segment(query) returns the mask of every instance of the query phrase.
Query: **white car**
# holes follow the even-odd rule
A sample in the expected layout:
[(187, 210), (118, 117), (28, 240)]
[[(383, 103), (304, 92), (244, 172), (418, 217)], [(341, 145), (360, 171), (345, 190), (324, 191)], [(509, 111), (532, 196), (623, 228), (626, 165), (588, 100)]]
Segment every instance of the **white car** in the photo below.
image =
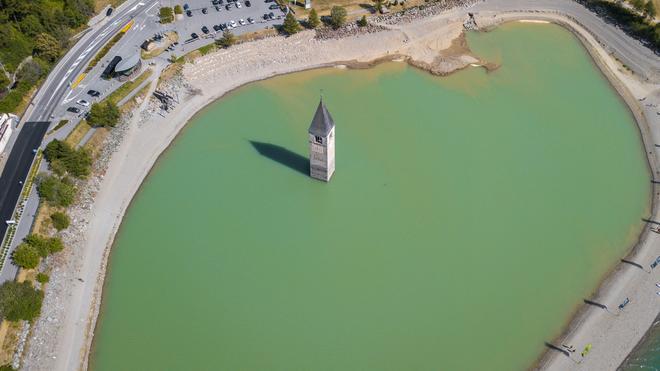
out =
[(232, 19), (229, 23), (229, 25), (233, 28), (237, 27), (237, 25), (235, 21), (233, 20)]
[(237, 1), (236, 4), (236, 8), (241, 8), (242, 7), (241, 3)]
[(90, 105), (91, 104), (87, 101), (82, 99), (80, 101), (79, 99), (76, 103), (84, 107), (89, 107)]
[(240, 25), (242, 26), (246, 25), (246, 23), (244, 19), (240, 19), (239, 22)]

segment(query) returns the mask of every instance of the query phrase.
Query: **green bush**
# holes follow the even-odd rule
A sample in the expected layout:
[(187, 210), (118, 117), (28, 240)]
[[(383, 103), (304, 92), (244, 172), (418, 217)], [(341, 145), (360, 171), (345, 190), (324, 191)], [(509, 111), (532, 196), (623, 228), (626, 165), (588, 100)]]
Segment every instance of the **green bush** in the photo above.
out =
[(40, 259), (40, 255), (38, 250), (33, 246), (29, 244), (25, 243), (21, 243), (14, 251), (12, 255), (12, 259), (14, 263), (20, 267), (27, 269), (32, 269), (36, 267), (39, 263)]
[(34, 289), (29, 282), (25, 282), (19, 283), (15, 281), (8, 281), (0, 285), (0, 317), (4, 318), (10, 321), (26, 320), (31, 321), (39, 315), (41, 309), (43, 298), (43, 294), (40, 290)]
[(71, 181), (67, 177), (60, 179), (56, 176), (41, 174), (37, 178), (37, 190), (40, 197), (56, 206), (66, 207), (71, 205), (75, 198), (75, 189)]
[(121, 114), (116, 104), (110, 101), (104, 101), (106, 102), (92, 104), (89, 114), (88, 120), (88, 124), (94, 127), (114, 127), (119, 121)]
[(300, 27), (301, 28), (299, 23), (296, 19), (292, 12), (288, 12), (286, 16), (285, 17), (282, 27), (282, 29), (286, 34), (291, 35), (296, 33), (300, 31)]
[(46, 274), (42, 273), (38, 273), (36, 276), (36, 281), (42, 284), (49, 282), (49, 276)]
[(233, 33), (229, 30), (225, 30), (222, 37), (216, 41), (217, 45), (224, 48), (227, 48), (235, 44), (237, 40)]
[(49, 255), (63, 250), (64, 246), (62, 240), (58, 237), (48, 238), (35, 234), (30, 234), (24, 238), (24, 243), (35, 248), (37, 252), (40, 256), (45, 258)]
[(86, 177), (91, 172), (92, 159), (88, 152), (82, 148), (77, 150), (73, 149), (70, 145), (63, 141), (55, 139), (46, 146), (44, 153), (44, 157), (48, 160), (52, 170), (59, 175), (63, 175), (65, 171), (74, 176), (80, 178)]
[(357, 25), (360, 27), (366, 27), (368, 24), (365, 14), (364, 16), (363, 14), (362, 18), (357, 21)]
[(7, 364), (7, 365), (0, 366), (0, 371), (16, 371), (11, 365)]
[(165, 24), (170, 23), (174, 21), (173, 9), (170, 7), (162, 7), (159, 12), (161, 24)]
[(57, 211), (59, 212), (55, 212), (50, 216), (53, 227), (59, 231), (66, 229), (70, 224), (70, 219), (66, 213)]
[(176, 5), (174, 8), (174, 13), (177, 14), (183, 14), (183, 9), (181, 5)]
[(311, 29), (317, 28), (320, 24), (320, 20), (318, 15), (315, 9), (311, 9), (308, 19), (307, 24)]

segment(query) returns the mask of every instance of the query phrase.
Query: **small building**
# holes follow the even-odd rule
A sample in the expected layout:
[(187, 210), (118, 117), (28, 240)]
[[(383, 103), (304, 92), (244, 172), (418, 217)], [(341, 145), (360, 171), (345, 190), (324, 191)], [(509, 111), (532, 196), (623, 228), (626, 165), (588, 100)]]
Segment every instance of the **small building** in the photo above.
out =
[(122, 57), (119, 56), (115, 56), (111, 61), (105, 68), (102, 74), (101, 73), (101, 77), (105, 79), (109, 79), (113, 77), (114, 76), (115, 68), (121, 61)]
[(114, 73), (118, 76), (120, 80), (124, 79), (121, 77), (129, 77), (139, 70), (141, 66), (141, 61), (140, 54), (137, 50), (135, 53), (130, 55), (123, 59), (116, 65), (114, 69)]
[(321, 99), (308, 131), (309, 144), (310, 148), (310, 177), (328, 182), (331, 178), (335, 170), (335, 124), (329, 112)]

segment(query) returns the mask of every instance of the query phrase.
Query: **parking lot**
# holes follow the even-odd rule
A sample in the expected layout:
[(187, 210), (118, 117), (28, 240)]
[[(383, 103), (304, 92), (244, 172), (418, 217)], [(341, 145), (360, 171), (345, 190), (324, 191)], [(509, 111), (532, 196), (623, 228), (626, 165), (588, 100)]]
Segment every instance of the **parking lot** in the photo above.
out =
[[(178, 33), (181, 44), (189, 43), (191, 45), (185, 49), (191, 50), (204, 44), (198, 40), (205, 38), (217, 37), (222, 34), (225, 24), (236, 35), (257, 31), (269, 27), (282, 24), (285, 13), (271, 0), (215, 0), (216, 5), (210, 0), (191, 0), (182, 4), (184, 8), (183, 19), (177, 21), (171, 25), (165, 25)], [(197, 34), (199, 39), (193, 40), (192, 33)], [(207, 28), (207, 34), (202, 30), (203, 26)], [(267, 19), (263, 16), (271, 14)]]

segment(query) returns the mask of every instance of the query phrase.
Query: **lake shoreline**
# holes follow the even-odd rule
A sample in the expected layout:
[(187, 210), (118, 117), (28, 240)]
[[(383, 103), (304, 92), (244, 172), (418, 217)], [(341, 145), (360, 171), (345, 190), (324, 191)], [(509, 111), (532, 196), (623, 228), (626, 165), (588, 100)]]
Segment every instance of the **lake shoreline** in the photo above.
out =
[[(114, 239), (124, 214), (141, 185), (162, 153), (171, 145), (180, 131), (200, 111), (217, 100), (246, 84), (279, 75), (317, 68), (340, 66), (367, 68), (375, 61), (386, 61), (400, 59), (407, 55), (422, 63), (434, 63), (440, 52), (448, 48), (457, 37), (463, 33), (461, 21), (468, 9), (446, 11), (439, 15), (419, 20), (402, 31), (398, 29), (383, 31), (389, 33), (387, 40), (382, 40), (382, 33), (356, 36), (343, 40), (315, 41), (309, 32), (283, 39), (262, 40), (233, 47), (230, 52), (242, 52), (246, 49), (261, 49), (265, 44), (267, 49), (276, 43), (291, 51), (307, 43), (326, 50), (318, 50), (309, 59), (298, 58), (297, 64), (276, 58), (279, 53), (254, 53), (244, 67), (240, 67), (231, 60), (222, 64), (226, 74), (234, 77), (219, 85), (202, 73), (220, 74), (213, 58), (230, 58), (228, 51), (221, 51), (201, 58), (193, 64), (185, 65), (183, 74), (193, 87), (201, 88), (201, 94), (193, 94), (187, 102), (178, 106), (165, 120), (154, 118), (138, 124), (140, 115), (135, 115), (117, 152), (113, 155), (94, 202), (95, 213), (90, 217), (90, 227), (80, 253), (81, 266), (76, 267), (78, 273), (86, 278), (86, 285), (71, 290), (72, 299), (67, 304), (73, 313), (62, 320), (63, 325), (57, 333), (57, 338), (49, 339), (59, 351), (57, 359), (50, 359), (49, 369), (87, 369), (93, 334), (99, 312), (107, 262)], [(493, 25), (509, 21), (534, 18), (559, 24), (577, 35), (600, 69), (619, 93), (635, 116), (645, 148), (651, 135), (648, 124), (643, 118), (642, 111), (630, 90), (640, 92), (638, 85), (630, 81), (623, 81), (611, 71), (607, 61), (600, 59), (607, 53), (597, 51), (601, 47), (567, 18), (557, 14), (547, 15), (522, 12), (494, 19)], [(585, 327), (580, 325), (599, 315), (584, 306), (563, 327), (561, 339), (577, 339), (588, 335), (579, 333)], [(611, 271), (595, 291), (612, 291), (611, 285), (622, 285), (621, 280), (630, 280), (629, 268), (617, 266)], [(546, 369), (567, 369), (555, 352), (545, 352), (539, 359), (537, 367)], [(462, 55), (440, 55), (451, 63), (463, 62), (465, 68), (475, 61), (468, 59), (461, 60)], [(419, 30), (433, 21), (438, 25), (434, 32), (423, 36)], [(639, 243), (629, 249), (629, 255), (650, 253)], [(640, 241), (652, 238), (646, 229), (640, 236)], [(649, 166), (655, 167), (655, 156), (648, 156)], [(429, 39), (434, 39), (434, 47), (429, 55)], [(652, 203), (653, 216), (657, 214), (655, 199)], [(378, 38), (380, 44), (376, 49), (373, 44)], [(243, 75), (241, 68), (252, 72)], [(404, 48), (407, 53), (397, 53)], [(436, 38), (443, 39), (438, 45)]]

